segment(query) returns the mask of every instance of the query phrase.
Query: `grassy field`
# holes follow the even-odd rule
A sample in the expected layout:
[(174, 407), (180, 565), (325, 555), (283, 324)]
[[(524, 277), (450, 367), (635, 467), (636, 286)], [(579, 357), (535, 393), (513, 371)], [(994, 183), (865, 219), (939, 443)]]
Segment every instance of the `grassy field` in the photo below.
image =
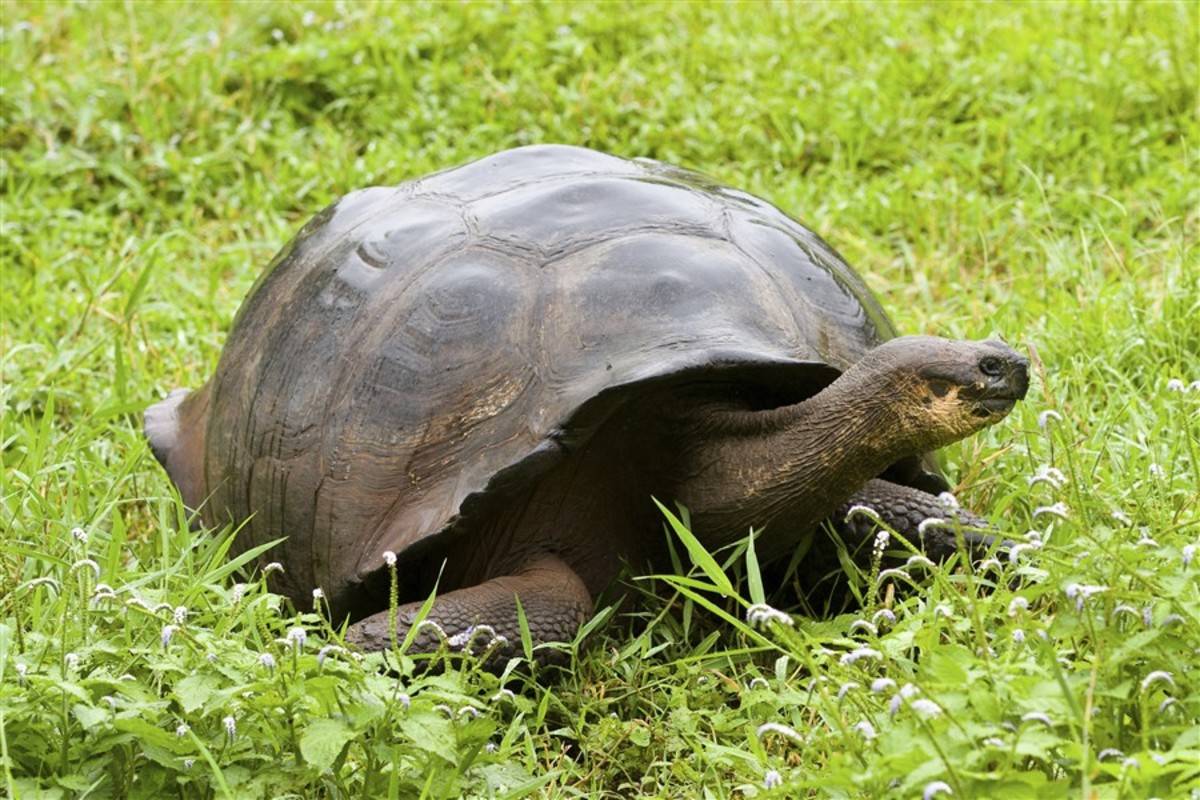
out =
[[(13, 797), (960, 797), (1197, 798), (1200, 787), (1200, 268), (1197, 250), (1197, 8), (1193, 3), (705, 5), (190, 4), (4, 4), (2, 18), (2, 430), (4, 479), (0, 526), (0, 790)], [(139, 434), (142, 408), (176, 386), (199, 386), (212, 372), (234, 312), (260, 269), (311, 214), (350, 189), (400, 181), (521, 143), (565, 142), (685, 164), (772, 200), (818, 231), (864, 274), (904, 332), (1003, 338), (1035, 357), (1036, 384), (1009, 420), (946, 453), (961, 502), (986, 512), (1012, 537), (1031, 543), (997, 582), (949, 566), (916, 577), (917, 591), (890, 597), (901, 576), (860, 575), (861, 611), (751, 630), (741, 610), (760, 593), (740, 557), (728, 566), (732, 591), (712, 575), (635, 582), (645, 602), (594, 631), (567, 671), (548, 682), (453, 665), (438, 676), (391, 675), (340, 650), (326, 621), (296, 614), (226, 556), (227, 533), (187, 531), (181, 508)], [(787, 591), (764, 597), (787, 609)]]

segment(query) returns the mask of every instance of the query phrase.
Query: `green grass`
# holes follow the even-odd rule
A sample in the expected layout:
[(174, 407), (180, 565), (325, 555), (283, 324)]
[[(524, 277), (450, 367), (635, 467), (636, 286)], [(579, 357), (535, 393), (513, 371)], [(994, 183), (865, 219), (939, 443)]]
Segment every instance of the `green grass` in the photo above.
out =
[[(0, 793), (18, 797), (413, 797), (490, 796), (920, 797), (942, 781), (959, 797), (1195, 797), (1200, 787), (1200, 559), (1183, 563), (1200, 539), (1200, 390), (1170, 391), (1167, 382), (1200, 380), (1200, 261), (1197, 257), (1197, 7), (1191, 3), (971, 5), (840, 4), (783, 6), (215, 5), (193, 4), (3, 5), (2, 182), (3, 500), (0, 521)], [(970, 337), (997, 334), (1038, 357), (1034, 390), (1009, 420), (947, 452), (960, 497), (1019, 538), (1036, 528), (1049, 543), (1007, 567), (1000, 585), (947, 566), (893, 599), (874, 572), (859, 577), (863, 611), (754, 631), (743, 622), (741, 597), (782, 603), (737, 556), (727, 573), (638, 582), (646, 602), (598, 630), (556, 683), (499, 678), (467, 667), (415, 679), (322, 647), (336, 636), (319, 617), (299, 616), (226, 558), (227, 535), (187, 532), (178, 503), (140, 436), (140, 409), (174, 386), (197, 386), (211, 374), (235, 310), (261, 267), (309, 216), (345, 191), (415, 176), (521, 143), (568, 142), (689, 165), (772, 200), (821, 233), (866, 276), (903, 331)], [(1027, 482), (1044, 465), (1064, 472), (1064, 486)], [(308, 631), (302, 652), (286, 643), (294, 627)], [(1034, 510), (1065, 502), (1065, 520)], [(1070, 584), (1106, 587), (1087, 597)], [(845, 659), (858, 646), (880, 655)]]

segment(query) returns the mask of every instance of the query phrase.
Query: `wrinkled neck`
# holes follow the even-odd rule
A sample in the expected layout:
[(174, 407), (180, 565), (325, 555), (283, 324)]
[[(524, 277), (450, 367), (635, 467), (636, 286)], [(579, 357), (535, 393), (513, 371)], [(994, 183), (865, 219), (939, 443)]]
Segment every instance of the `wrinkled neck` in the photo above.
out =
[(750, 528), (772, 527), (771, 549), (785, 550), (843, 503), (850, 495), (897, 460), (913, 451), (902, 418), (890, 410), (894, 400), (867, 374), (851, 370), (814, 397), (797, 404), (764, 411), (701, 408), (687, 434), (678, 499), (690, 508), (698, 535), (715, 547), (745, 536)]

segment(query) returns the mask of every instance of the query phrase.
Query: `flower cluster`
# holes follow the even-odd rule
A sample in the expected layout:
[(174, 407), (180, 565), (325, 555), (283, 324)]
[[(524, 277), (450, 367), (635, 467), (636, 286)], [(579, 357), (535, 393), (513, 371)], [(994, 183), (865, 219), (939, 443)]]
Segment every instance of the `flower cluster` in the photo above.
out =
[(765, 627), (771, 622), (790, 627), (794, 625), (794, 620), (790, 615), (763, 603), (748, 606), (745, 616), (746, 621), (754, 627)]

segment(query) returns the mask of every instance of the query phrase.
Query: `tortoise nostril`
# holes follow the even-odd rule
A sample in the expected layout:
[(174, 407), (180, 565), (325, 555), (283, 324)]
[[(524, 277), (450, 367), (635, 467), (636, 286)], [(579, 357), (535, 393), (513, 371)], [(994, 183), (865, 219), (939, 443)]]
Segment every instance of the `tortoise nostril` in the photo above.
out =
[(990, 377), (998, 377), (1002, 375), (1004, 371), (1004, 366), (1002, 362), (999, 358), (989, 356), (980, 360), (979, 364), (979, 368), (982, 373)]

